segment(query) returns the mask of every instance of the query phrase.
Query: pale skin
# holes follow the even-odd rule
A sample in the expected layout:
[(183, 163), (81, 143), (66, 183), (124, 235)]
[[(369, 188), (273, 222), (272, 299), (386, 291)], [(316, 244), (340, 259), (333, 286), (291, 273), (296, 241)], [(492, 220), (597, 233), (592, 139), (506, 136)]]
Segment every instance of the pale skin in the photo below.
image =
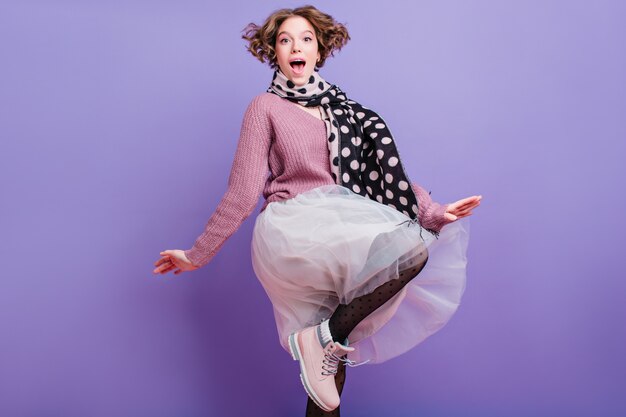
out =
[[(276, 54), (276, 62), (284, 74), (297, 86), (304, 85), (308, 80), (320, 58), (315, 30), (308, 20), (299, 16), (294, 16), (286, 19), (279, 28), (274, 47)], [(185, 255), (183, 250), (175, 249), (169, 249), (160, 252), (160, 258), (154, 264), (155, 268), (152, 273), (159, 274), (164, 274), (172, 271), (176, 274), (197, 269)], [(446, 219), (453, 221), (472, 215), (472, 210), (480, 205), (482, 195), (473, 195), (449, 204), (444, 215)], [(295, 58), (305, 59), (304, 70), (299, 74), (290, 66), (289, 61)], [(308, 108), (294, 103), (294, 105), (316, 117), (321, 119), (322, 117), (319, 107)]]

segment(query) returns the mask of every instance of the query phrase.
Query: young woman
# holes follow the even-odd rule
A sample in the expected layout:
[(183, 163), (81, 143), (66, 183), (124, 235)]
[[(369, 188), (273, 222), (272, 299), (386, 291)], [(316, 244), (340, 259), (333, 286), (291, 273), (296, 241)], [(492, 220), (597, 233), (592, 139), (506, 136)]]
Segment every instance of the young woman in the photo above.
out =
[(260, 27), (251, 22), (242, 35), (249, 43), (248, 50), (262, 62), (268, 62), (275, 72), (267, 92), (255, 96), (246, 111), (225, 195), (191, 249), (162, 251), (154, 273), (191, 271), (207, 264), (253, 210), (262, 193), (266, 200), (255, 222), (251, 248), (253, 269), (273, 304), (280, 344), (300, 363), (300, 377), (308, 396), (307, 415), (339, 415), (340, 396), (345, 378), (345, 365), (356, 366), (365, 363), (381, 363), (410, 349), (441, 328), (456, 311), (464, 290), (468, 221), (459, 219), (469, 216), (480, 203), (481, 196), (472, 196), (444, 206), (434, 202), (422, 187), (409, 181), (388, 127), (379, 115), (353, 100), (319, 74), (319, 68), (350, 40), (346, 27), (312, 6), (280, 10), (272, 13)]

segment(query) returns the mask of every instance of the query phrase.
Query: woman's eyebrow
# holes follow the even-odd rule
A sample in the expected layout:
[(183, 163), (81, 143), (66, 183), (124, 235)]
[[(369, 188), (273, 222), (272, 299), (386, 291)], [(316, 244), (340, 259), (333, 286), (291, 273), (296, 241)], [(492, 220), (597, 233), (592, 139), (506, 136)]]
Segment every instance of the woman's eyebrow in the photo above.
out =
[[(282, 34), (286, 34), (290, 36), (292, 35), (290, 33), (286, 31), (283, 31), (281, 32), (276, 36), (280, 36)], [(307, 32), (313, 35), (313, 32), (309, 30), (306, 30), (301, 33), (303, 34)]]

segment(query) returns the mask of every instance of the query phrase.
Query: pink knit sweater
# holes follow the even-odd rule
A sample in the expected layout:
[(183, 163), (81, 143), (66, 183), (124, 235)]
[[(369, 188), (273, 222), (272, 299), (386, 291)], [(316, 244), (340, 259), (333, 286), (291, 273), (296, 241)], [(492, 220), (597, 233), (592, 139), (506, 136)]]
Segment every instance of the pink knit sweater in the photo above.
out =
[[(289, 199), (305, 191), (327, 184), (335, 184), (330, 172), (329, 155), (324, 122), (288, 101), (270, 93), (263, 93), (253, 98), (244, 115), (239, 139), (228, 181), (228, 189), (207, 223), (203, 232), (196, 240), (192, 248), (184, 251), (189, 260), (197, 267), (206, 265), (255, 208), (262, 192), (265, 199), (261, 212), (271, 202)], [(418, 197), (419, 219), (424, 228), (438, 231), (449, 221), (443, 216), (447, 206), (432, 201), (428, 193), (419, 185), (411, 183)]]

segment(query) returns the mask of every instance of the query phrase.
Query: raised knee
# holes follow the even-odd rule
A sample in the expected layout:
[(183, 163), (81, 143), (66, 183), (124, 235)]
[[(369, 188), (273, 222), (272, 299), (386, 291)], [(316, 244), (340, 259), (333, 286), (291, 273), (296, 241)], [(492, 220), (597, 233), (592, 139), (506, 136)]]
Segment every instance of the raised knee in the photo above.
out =
[(417, 256), (412, 259), (414, 259), (413, 266), (422, 267), (426, 264), (429, 258), (429, 253), (428, 249), (424, 246)]
[(401, 276), (408, 275), (412, 277), (416, 276), (423, 269), (427, 263), (429, 258), (429, 252), (425, 246), (419, 253), (410, 260), (404, 270), (402, 271)]

